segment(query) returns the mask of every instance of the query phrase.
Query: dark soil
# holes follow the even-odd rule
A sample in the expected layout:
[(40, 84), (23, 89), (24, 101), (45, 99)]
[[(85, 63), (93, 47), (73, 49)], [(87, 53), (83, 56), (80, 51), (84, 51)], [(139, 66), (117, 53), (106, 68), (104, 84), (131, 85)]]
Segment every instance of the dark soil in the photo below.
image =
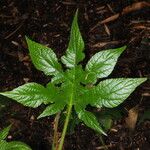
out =
[[(35, 69), (29, 57), (27, 46), (25, 40), (25, 34), (36, 41), (51, 47), (56, 53), (58, 57), (64, 54), (69, 38), (69, 33), (73, 16), (77, 8), (79, 8), (79, 24), (86, 46), (86, 59), (83, 64), (95, 53), (101, 50), (105, 49), (118, 47), (126, 44), (128, 47), (127, 49), (120, 58), (113, 72), (110, 77), (150, 77), (150, 51), (149, 47), (150, 23), (149, 17), (150, 9), (146, 7), (131, 12), (121, 16), (114, 21), (104, 24), (97, 23), (117, 13), (120, 13), (127, 6), (140, 1), (134, 0), (117, 0), (113, 1), (107, 0), (82, 0), (78, 1), (72, 0), (20, 0), (1, 0), (0, 3), (0, 91), (10, 90), (27, 82), (36, 82), (44, 85), (51, 79)], [(0, 128), (4, 128), (11, 123), (13, 124), (8, 140), (20, 140), (30, 145), (33, 150), (50, 150), (51, 148), (53, 132), (53, 121), (54, 117), (49, 117), (39, 120), (35, 119), (39, 114), (43, 110), (44, 106), (34, 109), (24, 107), (3, 97), (0, 97), (1, 101), (0, 108)], [(128, 128), (125, 125), (125, 115), (123, 115), (122, 119), (114, 122), (112, 129), (116, 129), (108, 131), (108, 137), (103, 137), (104, 142), (111, 149), (117, 150), (118, 149), (124, 150), (125, 149), (150, 150), (150, 121), (148, 120), (136, 125), (134, 131), (130, 132)], [(75, 133), (66, 137), (64, 149), (67, 150), (96, 150), (103, 149), (99, 136), (92, 130), (81, 124), (75, 128)], [(149, 99), (150, 93), (150, 85), (148, 80), (138, 88), (118, 109), (121, 107), (128, 109), (128, 110), (139, 104), (140, 106), (139, 115), (150, 108), (150, 103)]]

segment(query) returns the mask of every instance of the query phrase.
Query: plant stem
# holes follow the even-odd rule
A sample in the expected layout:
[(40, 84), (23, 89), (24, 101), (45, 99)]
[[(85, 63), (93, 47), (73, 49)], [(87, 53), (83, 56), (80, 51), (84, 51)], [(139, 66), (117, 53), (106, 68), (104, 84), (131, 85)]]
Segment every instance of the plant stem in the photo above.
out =
[(73, 95), (72, 93), (71, 97), (69, 105), (68, 104), (67, 114), (64, 125), (62, 134), (59, 145), (58, 150), (62, 150), (64, 142), (65, 137), (67, 130), (68, 125), (71, 113), (73, 100)]
[(60, 112), (58, 113), (57, 114), (54, 121), (54, 134), (53, 139), (52, 150), (54, 150), (58, 148), (58, 132), (57, 134), (58, 129), (58, 125), (60, 116)]

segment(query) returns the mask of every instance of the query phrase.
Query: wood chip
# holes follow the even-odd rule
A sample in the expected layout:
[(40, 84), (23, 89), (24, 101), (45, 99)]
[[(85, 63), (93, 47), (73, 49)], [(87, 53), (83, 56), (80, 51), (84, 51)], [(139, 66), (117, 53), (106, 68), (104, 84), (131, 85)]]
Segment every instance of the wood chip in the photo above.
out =
[(146, 97), (150, 97), (150, 93), (143, 93), (142, 96)]
[(19, 43), (15, 41), (11, 41), (12, 44), (16, 46), (19, 46)]
[(110, 31), (107, 25), (105, 23), (104, 26), (106, 32), (110, 37)]
[(99, 23), (101, 24), (105, 24), (112, 21), (116, 20), (120, 15), (124, 15), (129, 13), (135, 11), (139, 10), (145, 7), (150, 7), (150, 3), (143, 1), (141, 2), (133, 3), (133, 4), (126, 7), (122, 10), (121, 14), (118, 13), (112, 16), (107, 18), (104, 20)]
[(95, 44), (90, 47), (94, 48), (101, 48), (109, 44), (119, 44), (121, 42), (119, 41), (111, 41), (107, 42), (100, 42)]

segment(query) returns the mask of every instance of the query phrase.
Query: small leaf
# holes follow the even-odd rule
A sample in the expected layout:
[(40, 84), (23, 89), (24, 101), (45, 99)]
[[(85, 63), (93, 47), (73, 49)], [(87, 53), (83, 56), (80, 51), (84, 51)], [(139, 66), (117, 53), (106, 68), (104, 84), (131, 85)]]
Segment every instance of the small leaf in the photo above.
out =
[(126, 48), (126, 46), (124, 46), (120, 48), (112, 49), (101, 51), (95, 54), (89, 61), (86, 66), (85, 70), (87, 73), (86, 78), (87, 82), (92, 83), (94, 82), (95, 83), (97, 78), (103, 78), (108, 76), (109, 75), (110, 75), (114, 68), (116, 64), (118, 58), (121, 54)]
[(99, 133), (101, 133), (105, 135), (106, 135), (106, 134), (100, 126), (100, 125), (97, 120), (95, 116), (90, 112), (83, 110), (85, 111), (80, 111), (78, 114), (79, 119), (80, 119), (89, 127), (93, 129)]
[(12, 141), (14, 142), (9, 142), (8, 141), (7, 146), (5, 150), (31, 150), (31, 148), (29, 146), (22, 142)]
[(51, 104), (50, 106), (46, 107), (46, 109), (41, 113), (43, 114), (39, 114), (41, 115), (37, 118), (39, 119), (43, 117), (44, 117), (48, 116), (53, 115), (63, 110), (63, 109), (65, 105), (64, 103), (59, 102), (57, 103)]
[(59, 63), (55, 54), (52, 50), (52, 49), (49, 48), (45, 46), (35, 42), (26, 37), (26, 39), (29, 49), (31, 58), (34, 65), (38, 70), (42, 71), (47, 75), (54, 75), (59, 72), (59, 73), (62, 72), (61, 67), (61, 65)]
[(99, 121), (102, 126), (104, 127), (105, 131), (108, 131), (111, 127), (113, 123), (113, 121), (111, 117), (112, 116), (103, 116)]
[(135, 89), (139, 85), (147, 80), (146, 78), (119, 78), (115, 79), (108, 79), (101, 82), (96, 86), (91, 94), (93, 97), (91, 102), (88, 102), (91, 104), (98, 107), (103, 105), (104, 106), (110, 108), (116, 107), (117, 106), (125, 100)]
[(126, 114), (126, 109), (122, 106), (120, 106), (119, 109), (117, 107), (109, 109), (110, 108), (106, 108), (104, 109), (100, 112), (101, 116), (109, 116), (114, 120), (118, 120), (122, 118), (123, 114)]
[(62, 57), (61, 61), (62, 59), (62, 61), (67, 67), (72, 68), (76, 66), (79, 62), (83, 60), (85, 56), (83, 52), (82, 52), (84, 49), (84, 42), (81, 35), (78, 24), (77, 19), (78, 15), (78, 11), (77, 11), (74, 17), (71, 29), (71, 31), (69, 45), (66, 52), (66, 55)]
[(18, 87), (11, 91), (0, 93), (2, 95), (10, 98), (24, 105), (25, 106), (36, 108), (37, 107), (43, 103), (47, 103), (54, 102), (51, 99), (51, 91), (49, 91), (41, 85), (36, 83), (28, 83)]
[(0, 132), (0, 140), (3, 140), (8, 136), (11, 126), (10, 124), (9, 126), (5, 128), (1, 131)]

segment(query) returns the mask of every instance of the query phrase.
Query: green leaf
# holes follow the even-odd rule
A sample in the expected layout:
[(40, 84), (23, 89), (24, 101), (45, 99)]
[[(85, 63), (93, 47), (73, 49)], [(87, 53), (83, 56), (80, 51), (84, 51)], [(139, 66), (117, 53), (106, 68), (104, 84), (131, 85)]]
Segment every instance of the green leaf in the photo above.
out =
[(146, 78), (119, 78), (115, 79), (108, 79), (101, 82), (96, 86), (92, 92), (93, 92), (93, 97), (91, 102), (89, 103), (91, 104), (98, 107), (103, 106), (110, 108), (116, 107), (117, 106), (123, 102), (135, 89), (139, 85), (147, 80)]
[(126, 113), (126, 109), (122, 106), (120, 106), (119, 109), (117, 107), (113, 108), (109, 109), (111, 108), (106, 108), (102, 110), (104, 111), (100, 112), (100, 115), (98, 116), (109, 116), (114, 120), (118, 120), (122, 118), (123, 114), (125, 115)]
[(111, 117), (112, 116), (103, 116), (99, 121), (102, 126), (104, 127), (105, 131), (108, 131), (111, 127), (113, 123), (113, 121)]
[(49, 91), (41, 85), (36, 83), (28, 83), (18, 87), (11, 91), (0, 93), (2, 95), (10, 98), (24, 105), (25, 106), (36, 108), (37, 107), (43, 103), (48, 103), (53, 102), (51, 98), (51, 91)]
[(11, 127), (11, 125), (9, 125), (9, 126), (3, 129), (0, 133), (0, 150), (31, 150), (31, 148), (27, 145), (25, 143), (13, 141), (12, 142), (8, 142), (4, 140), (8, 135), (9, 131)]
[(108, 131), (111, 127), (113, 123), (113, 119), (111, 115), (105, 114), (106, 113), (96, 112), (98, 113), (94, 115), (96, 115), (97, 119), (100, 124), (105, 130), (106, 131)]
[(83, 110), (85, 111), (82, 111), (78, 112), (78, 115), (79, 119), (80, 119), (89, 127), (93, 129), (99, 133), (101, 134), (101, 133), (105, 135), (106, 135), (106, 134), (100, 126), (100, 125), (97, 120), (95, 116), (90, 112)]
[(83, 52), (82, 52), (84, 49), (84, 42), (81, 35), (78, 24), (77, 19), (78, 15), (78, 11), (77, 11), (74, 17), (71, 29), (71, 31), (69, 45), (66, 52), (66, 55), (62, 57), (62, 61), (67, 67), (72, 68), (76, 66), (79, 62), (83, 60), (85, 56)]
[(0, 132), (0, 140), (3, 140), (8, 136), (11, 126), (10, 124), (9, 126), (5, 128), (1, 131)]
[(126, 48), (126, 46), (124, 46), (120, 48), (112, 49), (101, 51), (97, 53), (91, 58), (87, 64), (85, 69), (86, 73), (86, 81), (90, 83), (95, 83), (97, 78), (103, 78), (108, 76), (113, 70), (116, 64), (118, 58), (121, 54)]
[(0, 140), (0, 150), (6, 150), (8, 143), (4, 140)]
[(47, 75), (54, 75), (62, 72), (61, 65), (59, 63), (55, 54), (52, 50), (52, 49), (49, 48), (45, 46), (35, 42), (26, 37), (26, 39), (29, 49), (31, 58), (34, 65), (38, 70), (42, 71)]
[(53, 115), (63, 110), (65, 105), (65, 103), (59, 102), (60, 103), (55, 103), (48, 106), (46, 108), (40, 115), (38, 118), (39, 119), (43, 117), (44, 117), (48, 116)]
[(12, 141), (14, 142), (8, 142), (7, 145), (6, 150), (31, 150), (31, 148), (29, 146), (22, 142)]

